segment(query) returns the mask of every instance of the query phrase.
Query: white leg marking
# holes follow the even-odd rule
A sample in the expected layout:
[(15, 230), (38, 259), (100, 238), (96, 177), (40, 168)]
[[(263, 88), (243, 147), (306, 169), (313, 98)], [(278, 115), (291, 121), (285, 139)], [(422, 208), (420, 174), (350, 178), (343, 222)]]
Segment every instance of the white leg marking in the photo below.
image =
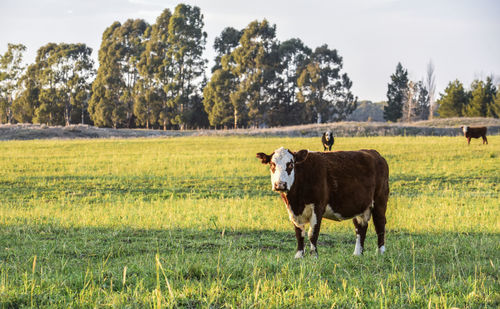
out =
[(304, 257), (304, 250), (300, 250), (298, 251), (297, 251), (295, 255), (295, 259), (300, 259)]
[(310, 244), (310, 251), (312, 255), (314, 258), (318, 258), (318, 254), (316, 248), (313, 244)]
[(360, 236), (358, 233), (356, 236), (356, 243), (355, 247), (354, 252), (353, 254), (357, 256), (360, 256), (362, 253), (363, 248), (361, 247)]
[(308, 234), (309, 240), (312, 236), (314, 231), (314, 229), (317, 223), (317, 218), (314, 212), (314, 208), (310, 219), (310, 226)]
[(306, 231), (305, 232), (305, 227), (302, 226), (301, 229), (302, 232), (301, 233), (302, 237), (305, 237)]
[(378, 249), (378, 253), (382, 255), (386, 250), (384, 245), (383, 245), (379, 248)]

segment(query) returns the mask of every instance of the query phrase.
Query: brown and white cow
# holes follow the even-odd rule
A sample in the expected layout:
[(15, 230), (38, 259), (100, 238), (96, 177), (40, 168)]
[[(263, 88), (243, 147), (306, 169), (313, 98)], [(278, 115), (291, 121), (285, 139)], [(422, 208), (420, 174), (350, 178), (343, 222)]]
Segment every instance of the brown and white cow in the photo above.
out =
[(297, 242), (297, 251), (294, 258), (302, 258), (304, 254), (305, 225), (309, 222), (310, 228), (308, 233), (311, 254), (317, 257), (317, 243), (321, 223), (323, 218), (339, 221), (353, 218), (353, 222), (356, 230), (356, 243), (353, 255), (361, 255), (363, 251), (365, 238), (370, 217), (372, 216), (378, 238), (378, 253), (385, 253), (385, 240), (386, 209), (389, 193), (388, 177), (390, 172), (386, 161), (376, 150), (321, 152), (312, 152), (305, 150), (294, 152), (281, 147), (269, 155), (257, 152), (257, 156), (263, 164), (270, 164), (272, 190), (280, 193), (285, 204), (291, 221), (294, 225)]
[(487, 137), (486, 139), (487, 128), (485, 127), (477, 127), (461, 126), (463, 132), (465, 137), (467, 138), (468, 145), (470, 145), (470, 142), (471, 138), (478, 138), (482, 137), (483, 143), (484, 144), (488, 144)]

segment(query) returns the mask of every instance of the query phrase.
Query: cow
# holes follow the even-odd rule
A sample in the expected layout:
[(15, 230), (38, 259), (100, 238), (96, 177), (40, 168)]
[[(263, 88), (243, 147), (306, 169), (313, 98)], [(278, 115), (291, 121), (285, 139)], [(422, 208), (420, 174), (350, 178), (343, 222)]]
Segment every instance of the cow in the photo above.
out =
[(334, 137), (332, 132), (331, 131), (327, 131), (323, 133), (321, 140), (322, 140), (322, 144), (324, 148), (324, 152), (325, 151), (328, 149), (330, 152), (334, 142)]
[(470, 142), (471, 138), (478, 138), (482, 137), (483, 143), (484, 144), (488, 144), (487, 137), (486, 139), (487, 128), (485, 127), (477, 127), (461, 126), (463, 132), (465, 137), (467, 138), (468, 145), (470, 145)]
[(389, 192), (388, 182), (389, 172), (387, 161), (375, 150), (316, 152), (302, 150), (295, 152), (281, 147), (269, 155), (262, 153), (257, 153), (256, 157), (260, 159), (262, 164), (269, 164), (271, 173), (271, 187), (273, 191), (280, 193), (295, 229), (297, 244), (296, 258), (304, 258), (304, 250), (305, 225), (309, 223), (308, 237), (310, 241), (310, 252), (313, 257), (318, 257), (317, 244), (322, 218), (339, 221), (353, 218), (356, 235), (356, 241), (354, 255), (362, 255), (364, 248), (364, 243), (370, 217), (372, 216), (378, 239), (378, 252), (382, 255), (385, 251), (385, 239), (386, 211)]

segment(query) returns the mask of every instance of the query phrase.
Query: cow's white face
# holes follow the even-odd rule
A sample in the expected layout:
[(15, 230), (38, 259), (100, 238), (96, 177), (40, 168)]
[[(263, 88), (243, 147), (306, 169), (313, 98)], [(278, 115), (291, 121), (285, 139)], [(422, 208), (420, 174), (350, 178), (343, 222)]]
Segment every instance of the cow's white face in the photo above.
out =
[(272, 156), (270, 163), (272, 190), (277, 191), (289, 191), (294, 182), (295, 176), (295, 172), (294, 168), (295, 160), (294, 156), (288, 149), (282, 148), (277, 149)]
[(463, 129), (463, 133), (466, 134), (468, 130), (469, 127), (467, 126), (463, 126), (462, 129)]
[(307, 159), (309, 151), (307, 150), (301, 150), (297, 152), (292, 152), (289, 150), (282, 147), (274, 151), (270, 156), (264, 153), (257, 153), (257, 158), (261, 159), (261, 163), (270, 165), (271, 177), (272, 190), (279, 192), (288, 192), (294, 183), (295, 179), (295, 165), (303, 163)]
[(331, 139), (332, 137), (332, 132), (330, 131), (326, 131), (325, 134), (325, 138), (328, 143)]

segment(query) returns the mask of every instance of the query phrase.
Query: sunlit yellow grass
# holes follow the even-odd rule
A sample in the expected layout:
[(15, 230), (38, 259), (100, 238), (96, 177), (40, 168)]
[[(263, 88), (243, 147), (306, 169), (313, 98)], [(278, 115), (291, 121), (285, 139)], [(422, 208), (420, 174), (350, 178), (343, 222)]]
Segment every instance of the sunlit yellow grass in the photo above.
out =
[(297, 262), (292, 259), (295, 242), (293, 229), (283, 204), (278, 195), (270, 191), (269, 169), (255, 158), (256, 151), (269, 153), (281, 146), (318, 151), (322, 150), (319, 138), (190, 137), (159, 139), (129, 139), (11, 141), (0, 143), (0, 305), (9, 307), (24, 306), (81, 307), (118, 306), (155, 307), (158, 302), (165, 307), (332, 307), (436, 307), (494, 307), (500, 303), (498, 278), (500, 227), (498, 211), (500, 204), (500, 136), (489, 136), (490, 145), (482, 145), (477, 139), (468, 147), (463, 137), (395, 137), (337, 138), (334, 150), (377, 149), (389, 162), (391, 194), (387, 214), (387, 255), (383, 259), (374, 255), (376, 239), (372, 225), (368, 233), (367, 252), (361, 259), (352, 258), (354, 231), (351, 221), (340, 222), (323, 221), (319, 243), (320, 259)]

